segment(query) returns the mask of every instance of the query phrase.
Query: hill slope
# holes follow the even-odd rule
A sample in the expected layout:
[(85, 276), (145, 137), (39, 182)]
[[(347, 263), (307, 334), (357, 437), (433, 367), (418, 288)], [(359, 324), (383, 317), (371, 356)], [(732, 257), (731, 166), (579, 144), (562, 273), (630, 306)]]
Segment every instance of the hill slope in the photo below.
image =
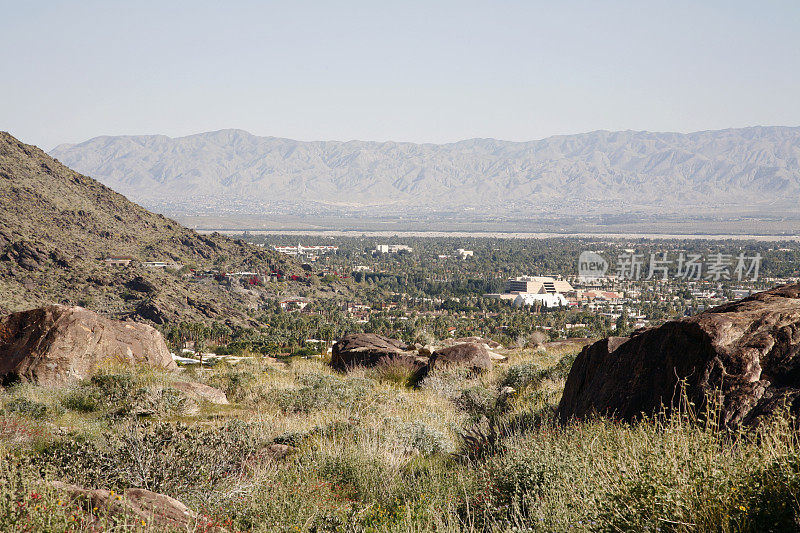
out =
[(624, 131), (558, 136), (530, 142), (511, 142), (478, 138), (444, 145), (385, 142), (305, 142), (253, 135), (240, 130), (225, 130), (182, 137), (150, 136), (99, 137), (76, 145), (61, 145), (51, 152), (53, 156), (149, 206), (173, 213), (258, 213), (266, 210), (291, 212), (299, 208), (312, 212), (427, 213), (473, 207), (479, 214), (517, 211), (522, 214), (583, 213), (617, 213), (638, 210), (650, 213), (695, 213), (698, 208), (736, 212), (791, 213), (796, 209), (792, 199), (800, 195), (800, 127), (755, 127), (685, 134)]
[(38, 148), (20, 142), (8, 133), (0, 132), (0, 309), (4, 311), (14, 311), (52, 302), (81, 303), (100, 311), (136, 314), (156, 322), (187, 319), (247, 322), (245, 310), (257, 305), (260, 295), (210, 282), (194, 283), (176, 272), (144, 267), (135, 262), (124, 268), (108, 267), (101, 259), (111, 255), (129, 255), (140, 261), (166, 261), (206, 268), (264, 270), (293, 269), (295, 265), (277, 254), (217, 235), (200, 235), (160, 215), (153, 214), (103, 185), (66, 167)]

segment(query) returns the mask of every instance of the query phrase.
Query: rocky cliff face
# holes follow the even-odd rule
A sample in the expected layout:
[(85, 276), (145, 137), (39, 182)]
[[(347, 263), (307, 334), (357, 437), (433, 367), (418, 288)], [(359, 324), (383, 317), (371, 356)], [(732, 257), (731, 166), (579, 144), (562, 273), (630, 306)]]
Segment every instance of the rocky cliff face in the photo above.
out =
[(800, 283), (752, 295), (746, 299), (721, 306), (692, 317), (666, 323), (660, 327), (637, 332), (629, 337), (613, 337), (601, 340), (583, 349), (571, 369), (558, 410), (558, 417), (563, 423), (597, 414), (628, 421), (657, 412), (662, 405), (670, 407), (680, 400), (681, 380), (685, 380), (687, 399), (702, 410), (707, 398), (716, 398), (721, 408), (721, 424), (728, 427), (756, 424), (763, 418), (787, 406), (794, 415), (800, 411)]
[(124, 322), (107, 319), (83, 308), (54, 305), (8, 315), (0, 320), (0, 380), (6, 382), (18, 380), (33, 382), (43, 385), (52, 385), (90, 378), (99, 364), (143, 364), (176, 371), (176, 365), (160, 333), (150, 326), (129, 321)]

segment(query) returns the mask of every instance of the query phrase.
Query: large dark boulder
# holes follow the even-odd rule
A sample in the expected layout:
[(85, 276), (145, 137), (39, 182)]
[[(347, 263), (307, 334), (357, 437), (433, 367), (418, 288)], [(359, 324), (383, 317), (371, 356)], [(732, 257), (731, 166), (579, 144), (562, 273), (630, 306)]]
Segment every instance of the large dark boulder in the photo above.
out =
[(484, 343), (460, 343), (449, 347), (441, 348), (435, 351), (430, 358), (429, 365), (430, 369), (438, 367), (457, 366), (468, 367), (477, 370), (489, 370), (492, 366), (492, 355)]
[(696, 316), (668, 322), (659, 327), (637, 331), (629, 337), (610, 337), (585, 347), (578, 356), (569, 374), (557, 415), (561, 423), (597, 414), (629, 422), (677, 404), (681, 398), (681, 380), (685, 381), (686, 399), (702, 412), (710, 397), (720, 404), (720, 426), (756, 425), (763, 417), (774, 413), (786, 405), (794, 415), (800, 411), (800, 283), (755, 294), (742, 300), (711, 309)]
[(129, 321), (117, 321), (102, 317), (83, 308), (59, 305), (45, 307), (11, 314), (0, 319), (0, 381), (7, 382), (19, 380), (48, 385), (58, 384), (90, 377), (99, 364), (110, 363), (134, 364), (139, 363), (171, 370), (178, 369), (160, 333), (150, 326)]
[(335, 343), (332, 348), (331, 367), (341, 371), (346, 371), (356, 366), (372, 367), (383, 361), (398, 357), (414, 357), (405, 351), (406, 344), (401, 341), (370, 333), (358, 333), (346, 335)]

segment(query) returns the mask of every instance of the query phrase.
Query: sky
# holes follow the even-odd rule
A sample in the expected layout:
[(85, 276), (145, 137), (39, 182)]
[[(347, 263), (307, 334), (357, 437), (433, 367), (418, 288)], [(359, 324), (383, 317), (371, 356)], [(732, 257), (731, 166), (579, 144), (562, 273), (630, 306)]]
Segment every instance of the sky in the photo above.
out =
[(440, 143), (478, 137), (521, 141), (595, 130), (693, 131), (757, 125), (800, 126), (800, 1), (555, 1), (302, 1), (70, 1), (0, 1), (0, 129), (46, 149), (103, 135), (165, 134), (171, 137), (236, 127), (255, 134), (306, 140), (386, 140)]

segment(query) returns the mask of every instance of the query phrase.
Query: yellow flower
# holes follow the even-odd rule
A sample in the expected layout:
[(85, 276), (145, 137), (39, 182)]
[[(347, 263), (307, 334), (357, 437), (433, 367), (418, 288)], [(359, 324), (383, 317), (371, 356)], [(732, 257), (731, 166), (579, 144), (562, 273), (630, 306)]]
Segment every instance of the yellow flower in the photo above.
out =
[(747, 510), (745, 506), (739, 506), (739, 510), (744, 511), (746, 511)]
[(145, 520), (141, 520), (142, 527), (143, 526), (147, 525), (146, 524)]

